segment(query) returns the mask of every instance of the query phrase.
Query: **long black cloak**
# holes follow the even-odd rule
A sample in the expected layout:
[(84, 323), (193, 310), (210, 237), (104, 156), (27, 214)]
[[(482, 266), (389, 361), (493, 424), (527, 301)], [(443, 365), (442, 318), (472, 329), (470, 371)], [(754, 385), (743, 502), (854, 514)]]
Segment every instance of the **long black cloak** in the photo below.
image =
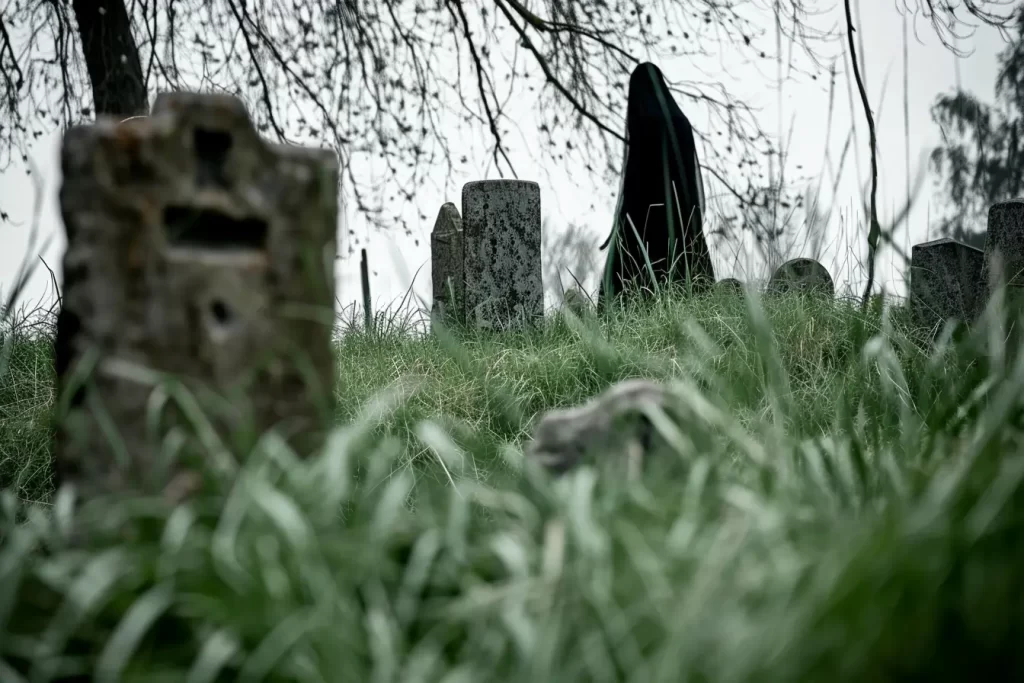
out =
[(714, 272), (703, 230), (704, 190), (691, 124), (673, 98), (659, 68), (650, 62), (639, 65), (631, 75), (628, 97), (624, 169), (612, 233), (601, 249), (610, 246), (598, 298), (604, 305), (607, 291), (616, 296), (629, 286), (652, 290), (651, 270), (660, 287), (665, 282), (688, 283), (697, 290), (714, 282)]

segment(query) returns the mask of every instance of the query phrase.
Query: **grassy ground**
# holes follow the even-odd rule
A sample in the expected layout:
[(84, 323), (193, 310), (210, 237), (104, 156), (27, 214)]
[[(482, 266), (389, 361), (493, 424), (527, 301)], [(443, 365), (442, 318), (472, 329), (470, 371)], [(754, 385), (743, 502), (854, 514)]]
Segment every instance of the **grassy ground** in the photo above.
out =
[[(277, 681), (798, 681), (965, 680), (1000, 670), (1024, 675), (1018, 647), (1024, 640), (1024, 450), (1021, 446), (1024, 368), (985, 327), (954, 344), (941, 336), (936, 351), (907, 339), (900, 309), (862, 313), (844, 302), (795, 297), (750, 303), (742, 297), (713, 295), (688, 301), (667, 299), (603, 322), (554, 319), (537, 333), (455, 340), (351, 334), (339, 342), (339, 427), (321, 455), (302, 462), (269, 438), (228, 476), (211, 470), (207, 489), (187, 506), (127, 497), (88, 501), (73, 511), (68, 493), (51, 494), (47, 471), (52, 374), (47, 340), (7, 334), (9, 362), (0, 371), (0, 476), (5, 487), (0, 525), (0, 680)], [(554, 481), (523, 462), (520, 448), (538, 411), (583, 401), (619, 379), (640, 376), (674, 380), (682, 406), (674, 456), (631, 485), (587, 467)], [(85, 551), (67, 545), (71, 520), (90, 540)]]

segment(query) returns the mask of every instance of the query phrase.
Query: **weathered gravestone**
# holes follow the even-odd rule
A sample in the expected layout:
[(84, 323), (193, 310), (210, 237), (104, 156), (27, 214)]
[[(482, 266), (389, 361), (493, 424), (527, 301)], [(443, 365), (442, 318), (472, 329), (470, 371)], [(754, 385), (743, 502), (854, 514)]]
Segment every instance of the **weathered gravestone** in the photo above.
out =
[(986, 297), (982, 309), (991, 295), (993, 284), (1007, 284), (1007, 303), (1019, 307), (1024, 294), (1024, 199), (1016, 199), (995, 204), (990, 207), (988, 218), (985, 261), (982, 273), (982, 281), (986, 287)]
[(432, 290), (433, 301), (432, 306), (433, 317), (447, 326), (465, 324), (465, 298), (464, 243), (461, 217), (456, 206), (451, 203), (444, 203), (440, 209), (431, 234)]
[(814, 292), (826, 295), (830, 297), (834, 296), (834, 283), (826, 268), (814, 259), (802, 258), (796, 258), (782, 264), (775, 272), (769, 282), (768, 291), (773, 294), (779, 294), (796, 291), (809, 293)]
[(55, 359), (63, 407), (58, 416), (55, 468), (58, 480), (79, 482), (80, 490), (161, 489), (186, 468), (180, 463), (167, 467), (158, 436), (168, 428), (184, 424), (174, 401), (152, 401), (154, 388), (173, 375), (191, 390), (226, 444), (246, 423), (261, 431), (274, 426), (301, 451), (316, 447), (332, 417), (335, 372), (332, 345), (338, 165), (333, 152), (266, 143), (257, 135), (240, 100), (230, 96), (177, 93), (159, 95), (149, 118), (120, 127), (113, 119), (68, 129), (63, 139), (60, 202), (67, 238), (62, 309), (59, 315)]
[(953, 318), (971, 324), (975, 319), (984, 303), (985, 289), (982, 274), (985, 259), (983, 251), (949, 238), (943, 238), (913, 246), (911, 260), (910, 303), (912, 318), (916, 326), (935, 330), (940, 329), (947, 319)]
[(743, 292), (743, 284), (740, 280), (730, 277), (729, 278), (725, 278), (715, 283), (715, 288), (720, 291), (731, 293), (736, 293), (738, 294)]
[(512, 180), (489, 180), (466, 183), (462, 191), (465, 289), (465, 312), (467, 323), (478, 328), (507, 329), (537, 320), (543, 316), (543, 289), (542, 278), (540, 188), (536, 182)]

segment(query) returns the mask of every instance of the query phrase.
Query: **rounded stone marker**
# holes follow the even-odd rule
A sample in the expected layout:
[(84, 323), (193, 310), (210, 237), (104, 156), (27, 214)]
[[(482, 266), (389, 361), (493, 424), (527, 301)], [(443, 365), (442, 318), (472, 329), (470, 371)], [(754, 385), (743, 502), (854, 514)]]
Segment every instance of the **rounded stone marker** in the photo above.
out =
[(735, 278), (729, 277), (721, 280), (715, 283), (715, 287), (717, 290), (731, 293), (743, 293), (743, 283)]
[(768, 291), (773, 294), (786, 293), (792, 291), (827, 293), (829, 297), (834, 297), (834, 283), (826, 268), (814, 259), (804, 258), (797, 258), (786, 262), (779, 267), (769, 281)]

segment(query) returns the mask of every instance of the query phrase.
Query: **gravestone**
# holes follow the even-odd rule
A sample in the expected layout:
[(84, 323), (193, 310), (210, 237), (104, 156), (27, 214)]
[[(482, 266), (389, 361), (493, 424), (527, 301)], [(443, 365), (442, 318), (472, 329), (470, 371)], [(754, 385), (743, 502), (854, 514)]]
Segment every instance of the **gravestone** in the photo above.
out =
[(743, 284), (740, 280), (730, 277), (729, 278), (725, 278), (715, 283), (715, 288), (720, 291), (739, 294), (743, 292)]
[[(1024, 199), (1016, 199), (994, 204), (990, 207), (988, 219), (985, 262), (982, 274), (982, 280), (986, 286), (986, 291), (990, 296), (994, 279), (1007, 284), (1007, 301), (1021, 299), (1024, 286)], [(998, 257), (999, 267), (994, 266)]]
[(513, 180), (487, 180), (467, 183), (462, 191), (465, 289), (465, 312), (467, 323), (477, 328), (494, 329), (510, 329), (541, 318), (543, 314), (543, 291), (542, 278), (540, 188), (536, 182)]
[(985, 289), (982, 274), (985, 259), (983, 251), (949, 238), (943, 238), (913, 246), (911, 260), (910, 301), (911, 313), (915, 325), (928, 329), (940, 329), (947, 319), (952, 318), (972, 324), (984, 302)]
[(63, 260), (64, 281), (55, 352), (62, 407), (58, 413), (55, 471), (59, 481), (74, 481), (86, 492), (124, 489), (159, 490), (188, 472), (182, 463), (166, 464), (158, 437), (168, 428), (185, 424), (181, 410), (172, 399), (158, 413), (150, 402), (154, 388), (173, 376), (190, 390), (224, 443), (231, 443), (241, 425), (252, 425), (258, 433), (273, 426), (303, 454), (316, 447), (333, 419), (334, 373), (333, 347), (338, 164), (333, 152), (266, 143), (256, 132), (241, 101), (228, 95), (182, 93), (160, 94), (149, 117), (123, 125), (101, 117), (96, 124), (70, 128), (63, 137), (60, 203), (68, 243)]
[(439, 320), (448, 326), (465, 324), (465, 307), (464, 239), (461, 219), (457, 207), (452, 203), (444, 203), (439, 211), (431, 235), (432, 287), (432, 313), (435, 320)]
[(769, 282), (768, 291), (773, 294), (781, 294), (795, 291), (808, 293), (813, 292), (825, 294), (830, 297), (834, 297), (834, 283), (826, 268), (814, 259), (804, 258), (795, 258), (782, 264), (775, 272)]

